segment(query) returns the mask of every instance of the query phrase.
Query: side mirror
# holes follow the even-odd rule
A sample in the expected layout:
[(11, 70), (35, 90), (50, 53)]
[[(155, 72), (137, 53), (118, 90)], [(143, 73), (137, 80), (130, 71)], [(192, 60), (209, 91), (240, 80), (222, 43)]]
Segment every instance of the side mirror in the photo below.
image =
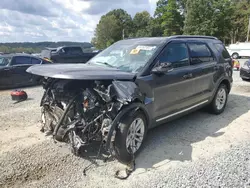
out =
[(156, 74), (163, 74), (169, 72), (171, 72), (173, 70), (172, 63), (168, 62), (164, 62), (166, 63), (161, 63), (152, 69), (151, 73)]

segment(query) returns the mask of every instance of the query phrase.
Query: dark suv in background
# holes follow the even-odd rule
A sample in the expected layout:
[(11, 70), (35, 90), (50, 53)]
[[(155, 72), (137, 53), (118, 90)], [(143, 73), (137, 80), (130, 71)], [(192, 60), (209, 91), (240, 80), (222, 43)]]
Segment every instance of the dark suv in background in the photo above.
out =
[(52, 48), (47, 48), (41, 51), (41, 57), (44, 58), (51, 60), (54, 63), (85, 63), (90, 59), (95, 56), (98, 52), (91, 52), (87, 53), (83, 52), (82, 48), (77, 46), (62, 46), (64, 47)]

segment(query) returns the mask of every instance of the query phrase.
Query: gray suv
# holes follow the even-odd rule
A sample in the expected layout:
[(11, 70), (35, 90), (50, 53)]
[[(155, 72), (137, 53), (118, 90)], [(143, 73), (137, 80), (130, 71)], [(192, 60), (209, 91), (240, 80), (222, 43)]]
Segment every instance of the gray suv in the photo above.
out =
[[(148, 130), (156, 126), (177, 118), (198, 109), (206, 107), (214, 114), (221, 114), (224, 110), (232, 84), (232, 59), (221, 41), (214, 37), (204, 36), (173, 36), (171, 37), (140, 38), (118, 41), (94, 57), (85, 64), (61, 64), (34, 66), (29, 68), (28, 72), (46, 77), (44, 84), (45, 92), (41, 102), (45, 115), (47, 110), (59, 121), (51, 127), (51, 122), (43, 123), (49, 125), (54, 136), (60, 135), (63, 139), (67, 133), (72, 136), (71, 143), (74, 153), (78, 153), (79, 148), (86, 145), (101, 135), (106, 149), (112, 153), (120, 161), (126, 163), (132, 159), (134, 154), (140, 149)], [(68, 119), (71, 123), (65, 123)]]

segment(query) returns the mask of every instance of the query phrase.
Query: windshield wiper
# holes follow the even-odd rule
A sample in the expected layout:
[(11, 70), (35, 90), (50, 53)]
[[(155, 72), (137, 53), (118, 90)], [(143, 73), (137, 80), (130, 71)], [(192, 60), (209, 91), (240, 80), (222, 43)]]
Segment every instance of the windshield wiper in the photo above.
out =
[(106, 62), (94, 62), (98, 64), (102, 64), (108, 66), (112, 68), (116, 68), (116, 67)]

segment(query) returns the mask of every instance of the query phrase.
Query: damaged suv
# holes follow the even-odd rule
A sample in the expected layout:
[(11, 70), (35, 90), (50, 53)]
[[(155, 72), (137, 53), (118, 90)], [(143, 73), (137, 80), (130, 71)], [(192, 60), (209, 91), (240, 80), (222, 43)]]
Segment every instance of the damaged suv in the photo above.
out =
[(173, 36), (171, 37), (141, 38), (123, 40), (117, 42), (94, 57), (85, 64), (67, 64), (37, 65), (30, 67), (27, 72), (44, 77), (43, 84), (45, 91), (41, 101), (43, 126), (41, 130), (52, 134), (58, 140), (69, 142), (75, 154), (79, 154), (80, 149), (94, 141), (100, 141), (107, 151), (121, 162), (126, 163), (130, 162), (141, 147), (149, 129), (206, 106), (213, 114), (219, 114), (224, 111), (232, 83), (232, 60), (221, 41), (214, 37), (204, 36)]

